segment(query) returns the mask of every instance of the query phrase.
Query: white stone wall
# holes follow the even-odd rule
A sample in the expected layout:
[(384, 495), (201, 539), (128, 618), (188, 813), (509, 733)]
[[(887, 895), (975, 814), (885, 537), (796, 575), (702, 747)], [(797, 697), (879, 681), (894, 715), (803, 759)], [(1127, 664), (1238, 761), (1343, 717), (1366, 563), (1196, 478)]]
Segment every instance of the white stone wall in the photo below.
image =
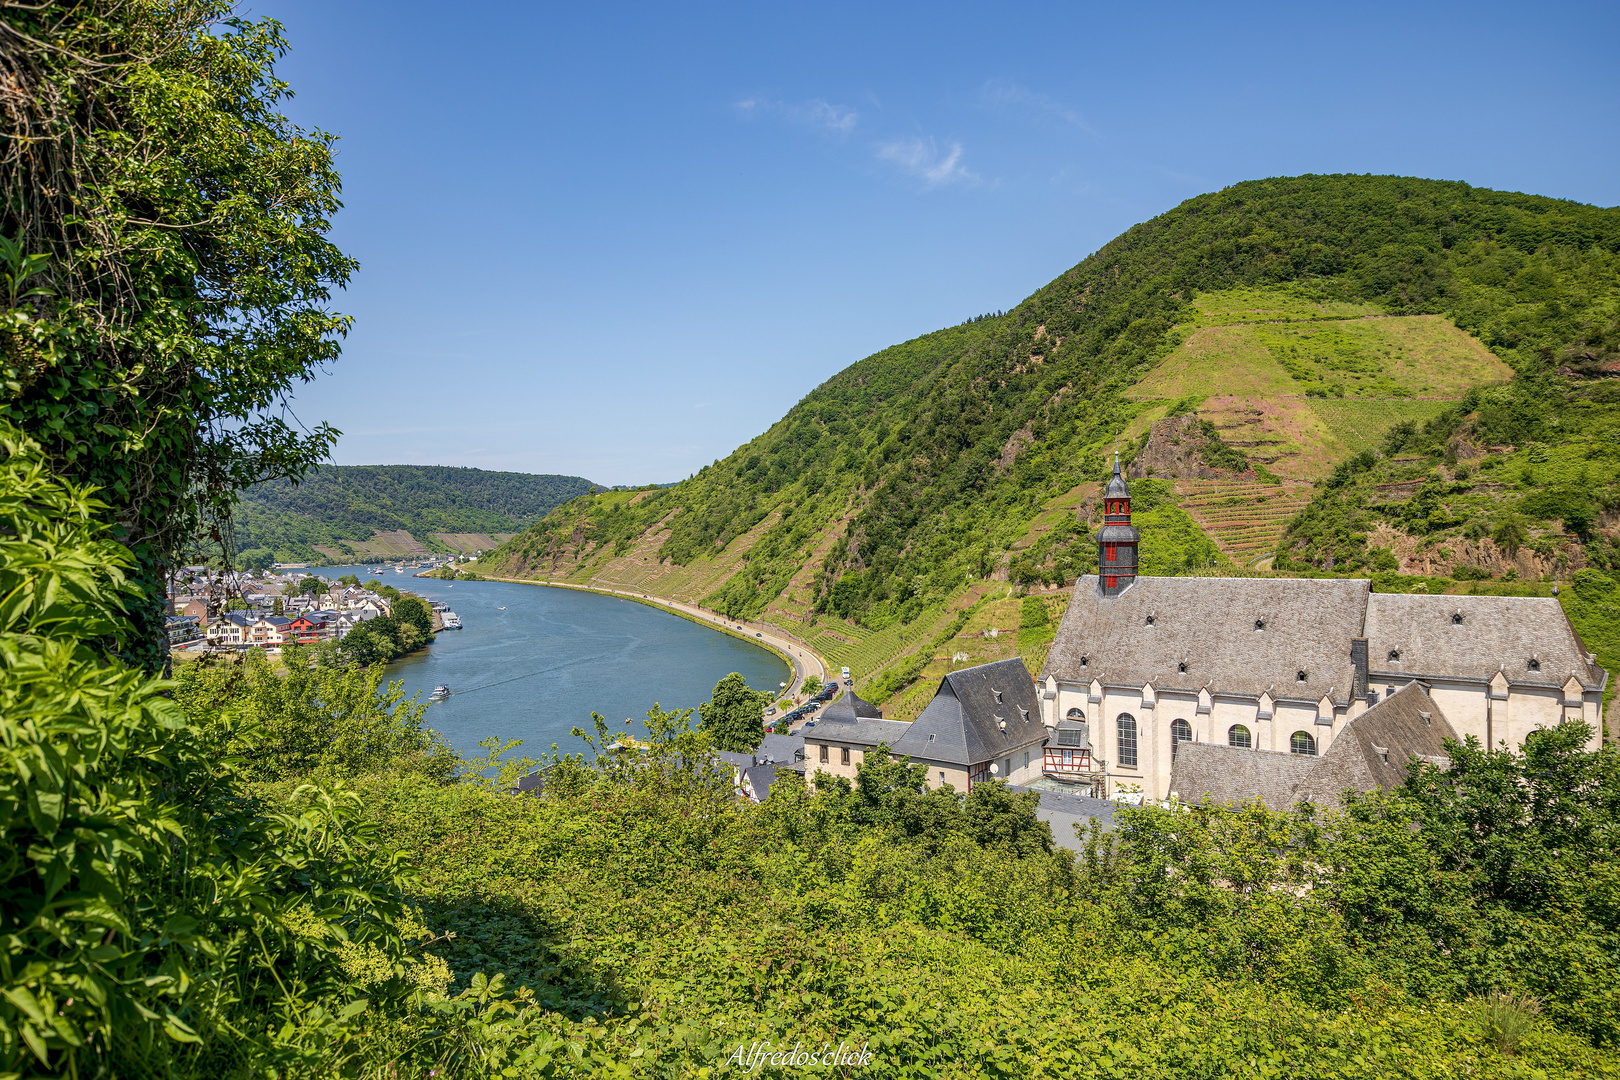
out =
[[(1294, 732), (1305, 731), (1315, 739), (1318, 756), (1325, 752), (1350, 719), (1367, 710), (1364, 700), (1334, 710), (1332, 725), (1317, 723), (1318, 705), (1291, 701), (1275, 702), (1271, 719), (1261, 719), (1258, 701), (1212, 695), (1208, 713), (1198, 713), (1198, 696), (1173, 692), (1146, 696), (1141, 689), (1103, 688), (1101, 702), (1089, 701), (1090, 685), (1052, 681), (1056, 696), (1046, 703), (1048, 723), (1053, 726), (1075, 708), (1082, 710), (1089, 724), (1094, 757), (1107, 762), (1108, 796), (1134, 784), (1147, 798), (1162, 799), (1169, 795), (1172, 761), (1171, 722), (1178, 718), (1189, 721), (1195, 741), (1227, 745), (1231, 726), (1241, 724), (1250, 730), (1252, 748), (1289, 753)], [(1488, 701), (1487, 683), (1431, 680), (1431, 696), (1461, 738), (1471, 734), (1485, 743), (1488, 707), (1493, 738), (1517, 749), (1536, 728), (1556, 726), (1566, 715), (1583, 717), (1595, 730), (1588, 749), (1601, 745), (1601, 693), (1585, 693), (1578, 705), (1565, 705), (1563, 690), (1510, 687), (1507, 700)], [(1137, 765), (1133, 769), (1119, 763), (1118, 718), (1123, 712), (1137, 719)], [(1374, 678), (1371, 683), (1381, 700), (1410, 681), (1410, 677)], [(1040, 776), (1040, 760), (1032, 753), (1030, 769), (1016, 768), (1013, 783), (1026, 783)]]

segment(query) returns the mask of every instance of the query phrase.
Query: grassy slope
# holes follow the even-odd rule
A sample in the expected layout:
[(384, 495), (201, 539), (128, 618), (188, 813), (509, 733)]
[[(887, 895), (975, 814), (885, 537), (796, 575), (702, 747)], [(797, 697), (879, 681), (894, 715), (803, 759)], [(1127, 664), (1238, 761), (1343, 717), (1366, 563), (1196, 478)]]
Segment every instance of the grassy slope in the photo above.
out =
[(514, 534), (558, 506), (592, 489), (591, 482), (578, 477), (542, 475), (435, 466), (325, 466), (298, 485), (272, 480), (244, 491), (235, 517), (238, 549), (269, 548), (281, 560), (368, 555), (379, 557), (424, 551), (467, 550), (492, 546), (491, 534)]
[[(572, 502), (499, 550), (494, 564), (507, 573), (612, 581), (704, 602), (740, 617), (763, 616), (806, 638), (831, 659), (874, 674), (935, 639), (957, 610), (994, 591), (985, 579), (1083, 571), (1089, 543), (1079, 529), (1063, 537), (1054, 504), (1099, 477), (1114, 440), (1142, 429), (1172, 394), (1200, 393), (1195, 364), (1183, 364), (1180, 385), (1151, 383), (1160, 362), (1196, 345), (1225, 372), (1204, 404), (1228, 438), (1263, 459), (1269, 446), (1302, 483), (1404, 419), (1427, 419), (1467, 387), (1506, 376), (1500, 357), (1522, 370), (1568, 348), (1614, 307), (1620, 212), (1439, 182), (1373, 177), (1307, 177), (1249, 183), (1196, 199), (1131, 230), (1000, 318), (940, 331), (876, 354), (828, 380), (761, 437), (674, 489)], [(1171, 563), (1196, 565), (1208, 539), (1192, 527)]]

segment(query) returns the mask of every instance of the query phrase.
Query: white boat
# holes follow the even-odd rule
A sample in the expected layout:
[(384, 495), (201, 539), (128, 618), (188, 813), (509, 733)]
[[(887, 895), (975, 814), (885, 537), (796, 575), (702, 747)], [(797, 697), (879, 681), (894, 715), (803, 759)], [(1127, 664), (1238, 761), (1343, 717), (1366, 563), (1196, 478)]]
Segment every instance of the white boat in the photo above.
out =
[(429, 696), (429, 701), (441, 701), (447, 698), (452, 694), (449, 685), (442, 684), (435, 687), (431, 692)]
[(462, 629), (462, 623), (457, 614), (452, 611), (446, 610), (441, 615), (442, 625), (445, 630), (458, 630)]

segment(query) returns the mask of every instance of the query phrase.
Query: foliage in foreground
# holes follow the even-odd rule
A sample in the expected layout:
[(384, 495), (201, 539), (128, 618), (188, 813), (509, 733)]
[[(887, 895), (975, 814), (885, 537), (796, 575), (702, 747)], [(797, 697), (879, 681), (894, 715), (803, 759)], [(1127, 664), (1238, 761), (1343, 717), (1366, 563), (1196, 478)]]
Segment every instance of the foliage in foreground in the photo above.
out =
[(418, 948), (426, 933), (405, 903), (408, 865), (376, 842), (352, 791), (301, 783), (270, 803), (254, 795), (228, 749), (262, 740), (254, 725), (229, 715), (200, 726), (164, 694), (169, 687), (93, 647), (133, 632), (125, 609), (132, 558), (95, 523), (104, 506), (48, 474), (38, 447), (1, 428), (6, 460), (0, 467), (0, 919), (0, 1075), (245, 1075), (318, 1064), (344, 1043), (356, 1017), (368, 1010), (404, 1009), (444, 989), (449, 972)]
[(454, 784), (410, 708), (368, 672), (302, 653), (284, 677), (255, 667), (204, 669), (174, 685), (154, 681), (81, 642), (129, 630), (117, 605), (124, 555), (98, 532), (84, 496), (51, 480), (28, 448), (13, 442), (0, 483), (0, 639), (4, 785), (0, 930), (0, 1073), (170, 1077), (688, 1075), (719, 1068), (741, 1043), (865, 1044), (872, 1075), (1230, 1076), (1596, 1076), (1617, 1074), (1615, 823), (1620, 800), (1615, 752), (1584, 753), (1578, 725), (1539, 734), (1523, 755), (1456, 747), (1454, 771), (1421, 770), (1405, 791), (1354, 801), (1343, 815), (1128, 810), (1116, 835), (1091, 835), (1079, 857), (1054, 846), (1029, 797), (986, 783), (966, 797), (925, 789), (915, 766), (873, 758), (855, 787), (780, 775), (765, 805), (739, 803), (687, 711), (650, 713), (646, 749), (609, 748), (603, 721), (586, 757), (551, 758), (543, 799), (508, 795), (509, 780)]

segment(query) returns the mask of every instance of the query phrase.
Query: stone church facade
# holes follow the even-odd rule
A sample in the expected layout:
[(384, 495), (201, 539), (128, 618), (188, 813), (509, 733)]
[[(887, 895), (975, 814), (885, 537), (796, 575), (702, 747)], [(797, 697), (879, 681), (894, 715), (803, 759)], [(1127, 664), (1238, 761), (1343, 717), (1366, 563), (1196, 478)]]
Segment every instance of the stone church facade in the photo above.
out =
[(1137, 790), (1149, 800), (1170, 797), (1176, 748), (1184, 742), (1308, 756), (1324, 755), (1351, 720), (1417, 682), (1459, 737), (1473, 736), (1488, 745), (1518, 747), (1531, 731), (1575, 718), (1593, 727), (1592, 748), (1600, 743), (1602, 694), (1608, 677), (1569, 622), (1556, 599), (1372, 593), (1369, 580), (1158, 578), (1136, 575), (1138, 532), (1130, 523), (1130, 496), (1117, 464), (1105, 494), (1107, 517), (1098, 539), (1100, 574), (1078, 580), (1037, 686), (1050, 763), (1057, 745), (1080, 746), (1045, 774), (1105, 797)]

